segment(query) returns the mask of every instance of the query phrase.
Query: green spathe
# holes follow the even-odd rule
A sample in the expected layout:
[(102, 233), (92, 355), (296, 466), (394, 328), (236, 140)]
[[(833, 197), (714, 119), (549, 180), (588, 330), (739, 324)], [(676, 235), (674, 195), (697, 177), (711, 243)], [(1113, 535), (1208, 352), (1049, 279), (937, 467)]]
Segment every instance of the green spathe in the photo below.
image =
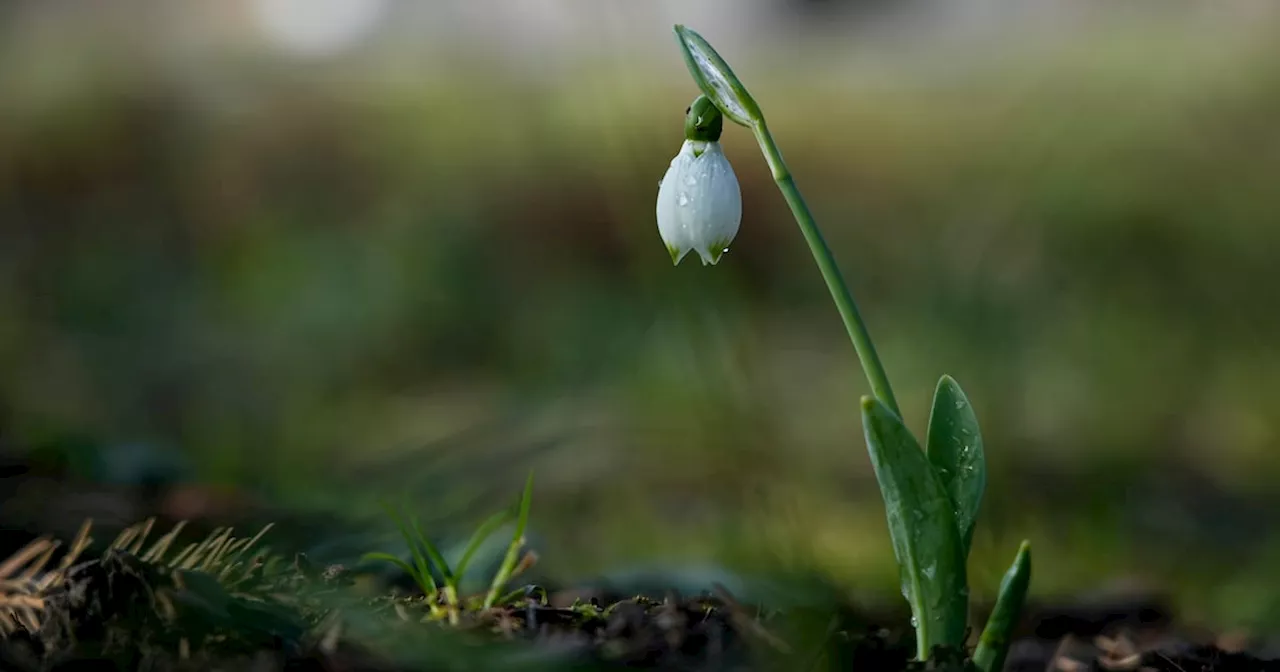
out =
[(728, 118), (742, 126), (751, 126), (762, 116), (759, 107), (725, 61), (703, 37), (696, 32), (681, 25), (675, 25), (674, 30), (677, 41), (680, 46), (687, 66), (697, 85)]

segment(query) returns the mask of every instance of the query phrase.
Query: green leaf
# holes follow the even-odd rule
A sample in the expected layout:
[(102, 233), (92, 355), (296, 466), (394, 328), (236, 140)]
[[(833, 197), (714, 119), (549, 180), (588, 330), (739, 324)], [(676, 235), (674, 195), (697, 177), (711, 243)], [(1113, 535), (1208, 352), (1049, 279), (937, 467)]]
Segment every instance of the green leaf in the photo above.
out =
[[(431, 596), (438, 592), (438, 586), (431, 572), (426, 558), (423, 554), (414, 536), (396, 511), (389, 505), (383, 505), (388, 514), (395, 522), (409, 550), (417, 572), (412, 574), (427, 596)], [(417, 530), (418, 536), (421, 537), (421, 531)]]
[(456, 587), (456, 578), (443, 556), (425, 534), (416, 515), (411, 517), (411, 524), (418, 543), (424, 548), (431, 562), (441, 574), (446, 584), (452, 587)]
[(971, 404), (957, 382), (945, 374), (939, 381), (936, 389), (928, 428), (927, 455), (955, 506), (955, 517), (967, 557), (986, 482), (986, 469), (984, 449), (977, 419)]
[(487, 609), (493, 606), (499, 597), (499, 592), (510, 577), (519, 560), (519, 554), (525, 542), (524, 537), (531, 507), (534, 474), (531, 470), (528, 476), (519, 507), (516, 527), (513, 537), (498, 571), (491, 582), (490, 588), (486, 595), (483, 607)]
[(934, 646), (962, 646), (966, 635), (967, 599), (968, 594), (964, 554), (950, 498), (918, 443), (899, 418), (881, 402), (871, 397), (862, 397), (862, 410), (866, 442), (885, 505), (891, 540), (900, 571), (903, 594), (910, 604), (916, 629), (918, 657), (926, 660)]
[(699, 88), (716, 106), (724, 116), (743, 126), (753, 126), (762, 116), (758, 105), (724, 60), (706, 40), (696, 32), (681, 25), (675, 25), (674, 32), (688, 69)]
[(533, 473), (531, 470), (526, 480), (526, 484), (522, 495), (518, 515), (517, 526), (514, 534), (515, 540), (522, 541), (524, 536), (528, 521), (531, 507), (533, 483)]
[(1031, 559), (1029, 542), (1024, 540), (1021, 544), (1014, 562), (1003, 578), (995, 606), (980, 639), (973, 656), (973, 662), (983, 672), (999, 672), (1003, 669), (1013, 631), (1026, 598), (1031, 576)]
[(423, 583), (418, 575), (418, 571), (411, 565), (393, 554), (381, 552), (370, 552), (361, 556), (361, 562), (375, 560), (390, 562), (401, 569), (418, 583)]
[(456, 581), (461, 583), (465, 571), (471, 560), (485, 541), (510, 518), (510, 511), (504, 511), (493, 515), (485, 521), (475, 530), (458, 562), (455, 572)]

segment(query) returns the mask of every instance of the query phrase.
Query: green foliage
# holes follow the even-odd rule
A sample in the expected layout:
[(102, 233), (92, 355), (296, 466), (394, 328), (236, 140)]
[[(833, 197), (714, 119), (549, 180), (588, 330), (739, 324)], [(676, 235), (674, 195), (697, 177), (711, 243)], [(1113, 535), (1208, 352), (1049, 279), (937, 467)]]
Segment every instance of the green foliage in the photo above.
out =
[[(391, 553), (381, 552), (366, 553), (361, 559), (390, 562), (410, 576), (427, 597), (433, 616), (445, 615), (452, 625), (459, 622), (461, 610), (467, 606), (459, 596), (459, 588), (469, 564), (484, 542), (512, 517), (509, 510), (494, 514), (479, 525), (473, 533), (455, 567), (451, 566), (427, 536), (415, 515), (411, 515), (407, 523), (393, 507), (385, 506), (387, 513), (395, 522), (409, 550), (412, 564)], [(505, 585), (535, 558), (532, 554), (526, 555), (523, 562), (520, 554), (525, 544), (525, 535), (532, 498), (533, 474), (531, 470), (516, 510), (516, 522), (514, 535), (479, 607), (485, 609), (501, 603), (501, 591)], [(442, 577), (443, 586), (435, 580), (432, 569)]]
[(917, 648), (920, 659), (926, 659), (934, 646), (958, 647), (963, 644), (966, 632), (968, 590), (966, 584), (965, 555), (953, 510), (953, 504), (938, 475), (915, 439), (899, 418), (873, 397), (863, 397), (862, 410), (867, 446), (885, 504), (891, 540), (900, 569), (903, 594), (910, 604), (917, 635)]
[(983, 672), (1002, 672), (1007, 655), (1012, 633), (1025, 600), (1031, 577), (1031, 559), (1029, 542), (1023, 541), (1012, 565), (1002, 580), (997, 601), (973, 655), (974, 664)]
[(986, 484), (986, 466), (982, 440), (976, 416), (971, 404), (956, 381), (945, 374), (939, 381), (936, 389), (929, 422), (926, 446), (929, 460), (954, 504), (955, 520), (962, 538), (964, 551), (967, 556)]
[(483, 607), (488, 608), (494, 605), (499, 597), (499, 592), (513, 576), (516, 570), (520, 551), (525, 543), (524, 535), (526, 530), (532, 497), (533, 475), (532, 470), (529, 475), (520, 501), (515, 531), (512, 540), (508, 546), (504, 559), (493, 579), (484, 600)]

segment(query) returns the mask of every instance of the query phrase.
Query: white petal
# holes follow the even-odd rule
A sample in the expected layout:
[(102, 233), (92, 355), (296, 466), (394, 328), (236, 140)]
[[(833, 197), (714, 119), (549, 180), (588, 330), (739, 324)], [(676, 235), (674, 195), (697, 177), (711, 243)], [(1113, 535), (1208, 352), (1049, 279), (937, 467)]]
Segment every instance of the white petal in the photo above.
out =
[[(697, 251), (704, 265), (716, 263), (725, 248), (737, 234), (741, 218), (741, 197), (738, 181), (718, 142), (685, 141), (680, 152), (673, 160), (660, 185), (656, 212), (660, 234), (677, 262), (691, 249)], [(695, 150), (701, 151), (696, 157)]]
[(699, 235), (692, 241), (704, 264), (715, 264), (723, 252), (736, 236), (740, 226), (742, 210), (740, 187), (734, 172), (718, 143), (711, 143), (697, 161), (702, 164), (699, 179), (706, 182), (701, 186), (705, 212), (698, 230)]
[(678, 263), (692, 248), (689, 226), (684, 216), (689, 202), (689, 197), (683, 185), (688, 166), (694, 161), (693, 148), (690, 142), (686, 141), (677, 155), (672, 161), (660, 184), (657, 202), (656, 215), (660, 235), (673, 257), (673, 262)]

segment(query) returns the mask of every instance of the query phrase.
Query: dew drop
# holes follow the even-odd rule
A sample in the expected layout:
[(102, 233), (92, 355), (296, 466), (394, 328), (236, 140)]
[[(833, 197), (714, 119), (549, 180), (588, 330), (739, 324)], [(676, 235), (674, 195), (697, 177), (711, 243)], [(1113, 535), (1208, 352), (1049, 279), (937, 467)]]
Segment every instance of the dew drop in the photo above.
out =
[(694, 175), (690, 174), (685, 177), (685, 184), (689, 186), (695, 186), (697, 183), (697, 179)]
[(920, 626), (916, 617), (912, 616), (910, 620), (912, 628), (916, 628)]
[(927, 580), (932, 580), (936, 573), (936, 564), (932, 564), (922, 569), (922, 572)]
[(955, 403), (955, 408), (958, 409), (962, 409), (966, 406), (966, 402), (963, 400), (956, 400)]
[(687, 206), (690, 200), (687, 194), (681, 193), (678, 199), (678, 204), (681, 206)]

